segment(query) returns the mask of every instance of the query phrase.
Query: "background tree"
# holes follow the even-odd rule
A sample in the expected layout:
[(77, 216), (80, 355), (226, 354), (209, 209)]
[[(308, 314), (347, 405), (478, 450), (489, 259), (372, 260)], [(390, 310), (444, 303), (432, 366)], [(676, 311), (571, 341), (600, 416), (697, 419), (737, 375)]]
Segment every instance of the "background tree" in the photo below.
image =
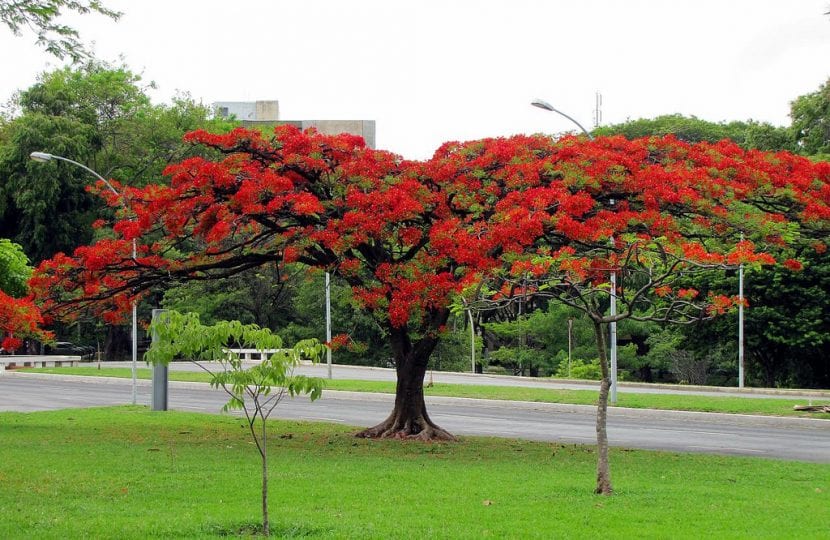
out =
[(53, 334), (43, 330), (43, 318), (39, 310), (30, 297), (26, 298), (15, 298), (0, 290), (0, 336), (2, 340), (0, 347), (7, 353), (13, 353), (23, 345), (22, 338), (33, 338), (39, 340), (50, 340)]
[(822, 156), (825, 160), (830, 158), (830, 78), (817, 91), (800, 96), (791, 103), (791, 112), (792, 126), (797, 144), (802, 152), (808, 155)]
[[(746, 272), (745, 293), (749, 306), (745, 311), (746, 378), (749, 383), (769, 387), (827, 388), (830, 384), (830, 275), (830, 267), (823, 244), (816, 242), (815, 247), (803, 249), (798, 256), (804, 267), (797, 272), (785, 267), (768, 267)], [(678, 349), (687, 349), (700, 357), (712, 356), (715, 363), (720, 360), (721, 352), (715, 344), (723, 341), (722, 336), (735, 336), (737, 327), (737, 315), (733, 313), (690, 327), (678, 344)], [(733, 272), (725, 276), (712, 277), (700, 281), (697, 286), (720, 292), (737, 290), (737, 276)], [(720, 378), (726, 376), (728, 384), (734, 384), (736, 376), (733, 359), (738, 357), (734, 339), (730, 339), (725, 349), (731, 364), (727, 374), (721, 367), (716, 375)]]
[(112, 177), (127, 185), (141, 186), (158, 181), (166, 163), (187, 157), (194, 149), (180, 141), (185, 132), (207, 126), (220, 131), (231, 124), (220, 120), (209, 120), (210, 112), (184, 95), (175, 99), (171, 105), (156, 106), (151, 103), (139, 76), (125, 68), (92, 62), (78, 68), (66, 68), (42, 74), (38, 83), (18, 95), (19, 114), (0, 124), (0, 233), (22, 245), (26, 254), (36, 263), (61, 251), (68, 253), (93, 239), (92, 222), (101, 217), (105, 207), (85, 190), (94, 180), (85, 171), (60, 162), (36, 163), (28, 157), (32, 151), (43, 151), (67, 157), (83, 163), (108, 178)]
[(629, 139), (654, 136), (674, 135), (678, 140), (690, 143), (704, 142), (715, 143), (724, 139), (729, 139), (745, 149), (756, 149), (768, 151), (786, 150), (795, 151), (798, 147), (790, 129), (752, 120), (726, 122), (712, 122), (700, 119), (694, 116), (686, 116), (679, 114), (657, 116), (652, 119), (635, 119), (620, 124), (597, 127), (593, 131), (594, 135), (599, 136), (622, 135)]
[[(113, 234), (108, 228), (93, 229), (91, 225), (100, 218), (112, 217), (113, 211), (86, 191), (94, 179), (81, 169), (62, 162), (36, 163), (28, 157), (32, 151), (45, 151), (79, 161), (107, 177), (115, 177), (125, 184), (139, 186), (158, 181), (167, 162), (192, 155), (196, 148), (182, 143), (181, 138), (186, 131), (205, 126), (221, 131), (232, 125), (226, 121), (210, 119), (210, 111), (185, 95), (176, 97), (170, 105), (153, 105), (146, 94), (148, 88), (138, 76), (126, 68), (93, 62), (72, 68), (65, 68), (42, 74), (36, 84), (16, 96), (16, 110), (0, 121), (0, 236), (6, 236), (23, 247), (25, 253), (36, 263), (59, 252), (70, 253), (78, 246)], [(103, 346), (104, 357), (114, 359), (129, 352), (129, 334), (122, 326), (85, 323), (83, 334), (79, 323), (74, 329), (79, 333), (75, 339)], [(71, 329), (58, 323), (54, 329), (61, 335)], [(139, 305), (140, 313), (149, 318), (149, 312)]]
[(0, 20), (16, 35), (22, 35), (24, 30), (34, 32), (37, 36), (37, 44), (45, 48), (47, 52), (61, 59), (68, 57), (74, 62), (92, 57), (81, 42), (77, 31), (71, 27), (58, 22), (61, 16), (68, 12), (80, 14), (96, 13), (117, 21), (122, 14), (107, 8), (99, 0), (0, 0)]
[[(244, 325), (236, 321), (222, 321), (210, 326), (202, 325), (197, 314), (190, 313), (184, 315), (174, 311), (166, 311), (151, 326), (155, 339), (145, 358), (152, 363), (165, 365), (175, 359), (187, 359), (211, 375), (210, 386), (221, 389), (230, 397), (222, 411), (241, 410), (244, 414), (248, 428), (261, 459), (261, 502), (263, 535), (270, 536), (268, 497), (268, 440), (267, 421), (284, 396), (308, 394), (312, 402), (321, 396), (323, 385), (322, 379), (293, 374), (293, 369), (300, 364), (301, 359), (317, 360), (323, 347), (313, 340), (299, 342), (292, 348), (286, 349), (278, 335), (255, 325)], [(262, 350), (280, 349), (253, 367), (245, 368), (239, 356), (226, 350), (230, 344)]]
[(31, 276), (33, 268), (29, 266), (29, 261), (21, 246), (10, 241), (8, 239), (0, 238), (0, 290), (13, 297), (18, 298), (25, 296), (27, 293), (27, 281)]
[(0, 337), (2, 341), (0, 345), (5, 352), (13, 353), (23, 345), (22, 338), (28, 337), (42, 340), (51, 338), (51, 334), (42, 330), (43, 324), (43, 319), (39, 311), (32, 301), (31, 297), (26, 298), (28, 291), (27, 282), (31, 275), (33, 270), (29, 265), (28, 259), (20, 246), (6, 239), (0, 238)]

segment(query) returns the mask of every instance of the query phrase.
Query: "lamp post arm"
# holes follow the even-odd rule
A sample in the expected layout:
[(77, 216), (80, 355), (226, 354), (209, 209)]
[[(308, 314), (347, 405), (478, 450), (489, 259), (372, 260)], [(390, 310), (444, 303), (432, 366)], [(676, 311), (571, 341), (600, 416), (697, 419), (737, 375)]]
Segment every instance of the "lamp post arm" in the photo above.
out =
[(594, 138), (591, 134), (582, 124), (572, 117), (565, 113), (555, 108), (548, 102), (540, 99), (536, 99), (530, 103), (531, 105), (548, 111), (554, 112), (564, 117), (580, 128), (581, 131), (587, 136), (589, 140), (594, 140)]
[(53, 159), (70, 163), (85, 170), (102, 182), (106, 185), (108, 189), (118, 196), (122, 196), (122, 194), (114, 188), (108, 180), (92, 169), (83, 164), (71, 159), (57, 155), (40, 152), (33, 152), (31, 155), (32, 159), (39, 161), (49, 161)]
[(588, 138), (588, 139), (593, 141), (594, 137), (587, 130), (584, 126), (575, 119), (565, 113), (554, 108), (550, 110), (557, 113), (566, 118), (578, 126), (582, 131)]

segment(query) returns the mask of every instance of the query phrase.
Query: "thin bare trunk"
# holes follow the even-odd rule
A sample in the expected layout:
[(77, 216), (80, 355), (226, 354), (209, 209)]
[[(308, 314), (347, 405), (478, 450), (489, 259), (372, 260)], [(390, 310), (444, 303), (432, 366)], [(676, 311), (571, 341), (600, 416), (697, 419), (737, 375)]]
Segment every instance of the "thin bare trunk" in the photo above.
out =
[(265, 418), (263, 416), (262, 421), (261, 439), (260, 452), (262, 460), (262, 504), (263, 526), (263, 535), (267, 537), (270, 536), (270, 527), (268, 509), (268, 478), (267, 455), (267, 439)]
[(594, 326), (602, 377), (600, 387), (596, 422), (597, 444), (597, 482), (595, 493), (609, 496), (613, 491), (611, 482), (608, 455), (607, 422), (607, 408), (610, 385), (609, 372), (607, 361), (607, 350), (603, 325), (595, 319)]

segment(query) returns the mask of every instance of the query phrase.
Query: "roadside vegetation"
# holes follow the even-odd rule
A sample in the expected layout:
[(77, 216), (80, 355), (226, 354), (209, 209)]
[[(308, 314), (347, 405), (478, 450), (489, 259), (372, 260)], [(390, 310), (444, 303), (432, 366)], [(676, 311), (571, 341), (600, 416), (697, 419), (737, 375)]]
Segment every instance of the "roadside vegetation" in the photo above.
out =
[[(283, 537), (350, 538), (511, 538), (664, 537), (669, 530), (673, 538), (817, 538), (827, 536), (830, 519), (830, 465), (745, 458), (611, 449), (617, 496), (598, 500), (592, 493), (595, 459), (592, 447), (464, 436), (459, 442), (430, 444), (354, 439), (354, 427), (329, 424), (271, 421), (272, 535)], [(254, 531), (258, 522), (258, 461), (251, 458), (256, 452), (240, 417), (175, 412), (153, 413), (141, 407), (122, 407), (30, 413), (0, 413), (1, 538), (128, 538), (233, 536)]]
[[(794, 405), (804, 405), (810, 403), (810, 398), (771, 398), (634, 393), (626, 391), (618, 393), (618, 407), (762, 415), (820, 418), (830, 420), (830, 413), (807, 413), (793, 410)], [(598, 390), (572, 390), (499, 386), (435, 383), (425, 388), (425, 395), (531, 402), (596, 405), (598, 397)], [(84, 376), (97, 376), (127, 378), (132, 375), (129, 368), (62, 367), (58, 368), (42, 368), (21, 370), (27, 372)], [(394, 394), (395, 382), (354, 380), (324, 380), (325, 388), (331, 390), (384, 393)], [(210, 376), (206, 373), (170, 370), (169, 377), (170, 381), (209, 382)], [(151, 379), (151, 369), (140, 368), (137, 372), (140, 379)]]

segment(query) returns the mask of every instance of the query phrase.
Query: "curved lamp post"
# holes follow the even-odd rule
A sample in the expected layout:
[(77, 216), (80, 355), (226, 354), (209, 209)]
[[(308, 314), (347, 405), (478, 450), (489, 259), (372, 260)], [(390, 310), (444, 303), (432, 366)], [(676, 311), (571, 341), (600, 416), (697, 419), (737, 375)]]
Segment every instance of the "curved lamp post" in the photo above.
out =
[(549, 103), (543, 100), (539, 99), (534, 99), (531, 103), (531, 105), (551, 112), (554, 112), (566, 118), (579, 127), (582, 132), (590, 139), (588, 140), (593, 140), (594, 138), (586, 128), (576, 120), (570, 116), (563, 112), (556, 109)]
[[(29, 155), (31, 159), (38, 162), (48, 162), (53, 160), (57, 160), (67, 162), (83, 169), (104, 183), (108, 189), (121, 198), (121, 203), (124, 208), (129, 210), (123, 198), (122, 193), (118, 192), (104, 177), (90, 168), (76, 161), (60, 156), (43, 152), (33, 152)], [(137, 402), (137, 305), (134, 299), (132, 303), (132, 403), (134, 406)], [(132, 239), (132, 257), (135, 261), (137, 252), (136, 247), (136, 240)]]
[[(616, 322), (612, 321), (609, 325), (610, 335), (611, 386), (610, 393), (610, 399), (611, 403), (616, 403), (617, 399), (617, 333)], [(530, 104), (536, 107), (559, 114), (574, 123), (587, 136), (590, 141), (595, 139), (586, 128), (575, 119), (563, 112), (555, 108), (549, 103), (540, 99), (534, 99)], [(613, 318), (617, 313), (616, 306), (616, 272), (611, 272), (610, 277), (611, 290), (610, 295), (610, 314)], [(610, 204), (614, 204), (613, 199)]]

